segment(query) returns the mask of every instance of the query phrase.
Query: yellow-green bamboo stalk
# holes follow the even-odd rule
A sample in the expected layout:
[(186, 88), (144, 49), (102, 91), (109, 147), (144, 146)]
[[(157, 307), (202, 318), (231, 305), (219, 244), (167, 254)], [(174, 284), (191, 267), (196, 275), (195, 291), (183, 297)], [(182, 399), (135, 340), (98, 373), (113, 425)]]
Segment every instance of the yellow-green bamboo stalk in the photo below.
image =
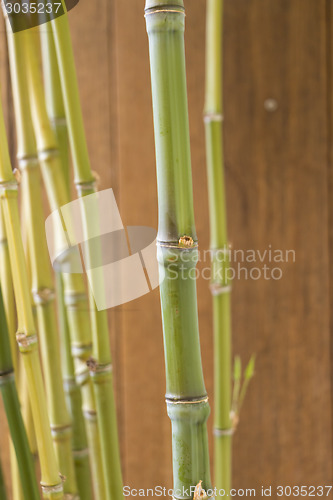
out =
[[(105, 498), (105, 486), (101, 456), (101, 444), (96, 415), (96, 407), (94, 393), (86, 362), (90, 358), (92, 345), (90, 327), (89, 310), (83, 277), (78, 274), (64, 274), (65, 301), (72, 346), (72, 353), (76, 360), (76, 381), (81, 386), (83, 405), (83, 411), (85, 419), (89, 446), (91, 454), (91, 465), (96, 498)], [(38, 154), (49, 201), (52, 211), (56, 210), (70, 201), (68, 196), (55, 135), (50, 124), (46, 108), (43, 87), (39, 70), (39, 62), (32, 37), (35, 30), (29, 30), (21, 33), (24, 43), (30, 100), (34, 127), (36, 136)]]
[[(62, 352), (62, 371), (68, 406), (72, 417), (73, 427), (73, 451), (76, 474), (80, 498), (82, 500), (91, 500), (92, 493), (91, 477), (89, 471), (90, 466), (87, 445), (87, 440), (82, 411), (82, 401), (80, 389), (76, 382), (75, 377), (74, 365), (71, 353), (70, 340), (66, 309), (64, 301), (64, 290), (62, 278), (60, 272), (56, 272), (57, 284), (56, 288), (58, 308), (58, 315)], [(67, 192), (68, 199), (70, 198), (69, 159), (67, 127), (63, 102), (57, 61), (52, 31), (49, 23), (40, 26), (40, 32), (46, 101), (48, 115), (56, 135)]]
[[(16, 381), (19, 374), (18, 371), (18, 356), (17, 344), (15, 340), (16, 322), (15, 305), (12, 280), (8, 247), (8, 243), (6, 235), (3, 214), (0, 205), (0, 280), (4, 305), (4, 309), (6, 314), (7, 326), (9, 334), (9, 339), (11, 350), (13, 366), (16, 379)], [(13, 500), (23, 500), (24, 498), (20, 479), (17, 459), (14, 446), (10, 439), (10, 454), (12, 490)]]
[(215, 399), (214, 412), (215, 458), (214, 460), (215, 484), (218, 490), (224, 489), (228, 495), (231, 487), (232, 441), (233, 427), (231, 417), (231, 322), (230, 299), (230, 284), (227, 279), (228, 261), (228, 246), (227, 231), (222, 138), (222, 122), (223, 118), (222, 97), (222, 18), (223, 0), (207, 0), (206, 51), (206, 85), (204, 118), (205, 128), (209, 202), (210, 224), (210, 241), (212, 265), (211, 290), (213, 298), (214, 346), (214, 395)]
[[(92, 327), (93, 349), (93, 358), (90, 363), (92, 380), (93, 378), (96, 400), (98, 421), (101, 434), (101, 439), (104, 474), (106, 481), (106, 500), (122, 497), (122, 479), (114, 397), (113, 390), (111, 353), (106, 311), (97, 311), (94, 299), (90, 292), (90, 304)], [(74, 180), (79, 197), (95, 193), (94, 177), (90, 165), (84, 129), (73, 53), (70, 36), (67, 13), (51, 22), (56, 48), (67, 121), (74, 169)], [(82, 216), (86, 240), (89, 240), (91, 228), (89, 222), (89, 215), (85, 211), (85, 206), (83, 202)], [(87, 259), (89, 267), (90, 260), (89, 245)]]
[(53, 285), (45, 234), (42, 196), (41, 191), (41, 179), (33, 130), (31, 123), (31, 117), (29, 103), (25, 97), (27, 85), (24, 62), (19, 45), (20, 39), (17, 35), (8, 33), (8, 43), (18, 143), (18, 161), (22, 177), (23, 206), (24, 210), (24, 221), (28, 230), (27, 235), (32, 281), (32, 292), (37, 314), (37, 320), (40, 337), (48, 406), (53, 440), (61, 473), (66, 479), (64, 486), (64, 492), (71, 498), (75, 498), (77, 491), (73, 461), (71, 451), (71, 421), (67, 410), (61, 376), (60, 355), (54, 299)]
[[(1, 346), (0, 355), (0, 388), (2, 395), (12, 441), (13, 445), (12, 448), (15, 452), (16, 458), (15, 467), (17, 463), (19, 473), (18, 477), (13, 478), (22, 485), (22, 497), (26, 500), (38, 500), (39, 496), (37, 483), (34, 471), (33, 459), (29, 449), (29, 445), (21, 413), (15, 380), (15, 374), (12, 361), (9, 334), (6, 318), (1, 289), (0, 290), (0, 342)], [(0, 498), (3, 499), (3, 494)], [(13, 487), (17, 486), (13, 484)]]
[(53, 447), (49, 420), (47, 412), (46, 398), (38, 352), (38, 341), (32, 314), (30, 295), (24, 252), (21, 238), (18, 206), (17, 199), (17, 182), (13, 175), (9, 155), (2, 106), (0, 106), (0, 173), (1, 203), (3, 210), (9, 249), (18, 319), (18, 326), (17, 339), (20, 351), (23, 356), (25, 373), (28, 380), (28, 387), (31, 403), (41, 467), (41, 481), (44, 498), (50, 500), (63, 499), (63, 487), (59, 475), (56, 457)]
[(70, 196), (69, 163), (68, 133), (61, 87), (60, 78), (52, 30), (50, 23), (45, 23), (40, 28), (41, 50), (43, 67), (45, 98), (48, 115), (57, 139), (57, 143), (60, 155), (67, 192), (68, 199)]
[(158, 187), (159, 220), (157, 252), (162, 281), (160, 285), (167, 386), (166, 398), (168, 414), (172, 423), (174, 499), (193, 499), (193, 489), (197, 485), (197, 493), (194, 498), (207, 498), (202, 488), (211, 496), (211, 486), (207, 430), (207, 419), (210, 411), (204, 381), (201, 361), (196, 293), (195, 270), (198, 259), (198, 246), (194, 218), (188, 113), (184, 45), (185, 13), (183, 0), (146, 0), (145, 14), (149, 45), (155, 139), (156, 163)]

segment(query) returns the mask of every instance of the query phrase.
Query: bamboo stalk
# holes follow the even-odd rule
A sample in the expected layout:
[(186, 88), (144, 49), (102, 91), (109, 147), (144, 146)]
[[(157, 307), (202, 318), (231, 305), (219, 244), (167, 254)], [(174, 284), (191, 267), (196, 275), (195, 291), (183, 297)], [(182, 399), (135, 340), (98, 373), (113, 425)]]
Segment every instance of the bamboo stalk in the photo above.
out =
[(204, 121), (205, 125), (206, 147), (210, 224), (210, 240), (212, 268), (211, 289), (213, 300), (214, 356), (214, 425), (215, 447), (214, 453), (215, 485), (218, 490), (223, 489), (229, 494), (231, 486), (232, 448), (232, 441), (233, 427), (231, 419), (231, 373), (232, 369), (231, 338), (230, 285), (227, 278), (228, 262), (228, 248), (225, 193), (222, 136), (222, 20), (223, 0), (207, 0), (206, 51), (206, 83)]
[[(22, 486), (23, 498), (26, 500), (39, 500), (39, 493), (35, 475), (33, 461), (20, 409), (20, 405), (17, 393), (14, 375), (14, 370), (11, 353), (9, 335), (1, 288), (0, 289), (0, 343), (1, 347), (0, 352), (0, 386), (12, 441), (15, 450), (21, 484)], [(1, 499), (5, 498), (2, 493), (0, 496)]]
[(56, 273), (56, 285), (58, 301), (58, 315), (62, 352), (62, 372), (67, 403), (72, 418), (73, 432), (72, 447), (80, 500), (90, 500), (93, 498), (90, 471), (88, 447), (86, 432), (82, 411), (82, 400), (80, 388), (76, 382), (74, 363), (71, 355), (70, 338), (66, 312), (64, 301), (64, 294), (62, 278), (60, 273)]
[[(17, 344), (15, 340), (16, 323), (15, 310), (15, 305), (9, 256), (8, 247), (8, 243), (6, 235), (3, 214), (0, 205), (0, 278), (4, 307), (8, 330), (14, 371), (16, 377), (17, 379), (18, 373)], [(11, 472), (12, 494), (14, 500), (21, 500), (24, 498), (19, 475), (18, 463), (14, 447), (12, 442), (10, 439), (10, 454)]]
[(38, 352), (38, 341), (34, 324), (31, 306), (28, 280), (24, 252), (21, 238), (17, 196), (17, 183), (12, 171), (10, 162), (3, 115), (2, 106), (0, 106), (0, 172), (1, 202), (4, 214), (7, 237), (8, 241), (18, 318), (18, 329), (17, 338), (19, 349), (23, 356), (25, 373), (29, 382), (28, 387), (34, 421), (41, 467), (41, 481), (44, 499), (63, 499), (63, 487), (59, 476), (56, 458), (53, 448), (49, 420), (47, 412), (46, 398)]
[(32, 281), (32, 292), (37, 314), (37, 321), (40, 337), (48, 407), (53, 440), (61, 473), (66, 479), (64, 486), (64, 491), (71, 499), (77, 495), (77, 488), (71, 451), (71, 442), (72, 436), (70, 419), (66, 405), (63, 387), (61, 380), (60, 352), (55, 310), (53, 284), (45, 235), (44, 224), (43, 205), (41, 193), (41, 179), (34, 136), (31, 124), (31, 117), (29, 103), (24, 97), (26, 92), (27, 85), (24, 62), (20, 57), (22, 53), (19, 46), (20, 38), (8, 32), (8, 41), (14, 104), (18, 142), (18, 160), (22, 178), (22, 184), (24, 215), (25, 223), (29, 230), (27, 234)]
[[(56, 271), (56, 285), (59, 327), (61, 337), (62, 357), (62, 372), (67, 403), (72, 418), (73, 432), (73, 440), (72, 444), (75, 468), (80, 498), (82, 500), (90, 500), (92, 496), (92, 490), (87, 439), (82, 411), (82, 399), (80, 389), (75, 380), (75, 369), (71, 353), (70, 338), (64, 296), (64, 288), (61, 274)], [(40, 26), (40, 33), (43, 65), (45, 94), (48, 115), (57, 139), (61, 162), (63, 176), (67, 190), (68, 200), (70, 196), (69, 167), (68, 135), (57, 61), (52, 31), (49, 23)]]
[[(88, 305), (83, 278), (78, 274), (68, 274), (63, 274), (65, 294), (65, 301), (72, 346), (72, 353), (76, 361), (76, 379), (81, 388), (83, 405), (83, 413), (85, 418), (89, 447), (91, 454), (91, 467), (96, 498), (105, 498), (105, 480), (103, 472), (101, 453), (101, 442), (96, 415), (96, 404), (92, 384), (90, 380), (88, 368), (86, 364), (91, 355), (91, 336)], [(52, 211), (56, 210), (70, 201), (68, 195), (55, 135), (50, 124), (46, 110), (43, 86), (39, 72), (39, 63), (32, 38), (33, 30), (23, 31), (27, 74), (32, 115), (36, 136), (38, 153), (48, 197)], [(60, 233), (55, 237), (62, 237)]]
[(149, 44), (155, 139), (159, 213), (158, 242), (157, 251), (161, 278), (165, 277), (160, 286), (167, 383), (166, 398), (168, 413), (172, 423), (174, 492), (181, 492), (175, 498), (193, 498), (185, 491), (201, 482), (206, 491), (211, 489), (206, 421), (210, 411), (202, 372), (197, 311), (196, 284), (193, 276), (198, 257), (198, 246), (194, 220), (190, 150), (184, 47), (184, 28), (185, 12), (182, 0), (147, 0), (145, 12)]
[[(122, 486), (122, 479), (115, 407), (113, 388), (111, 351), (106, 311), (97, 311), (91, 291), (89, 295), (92, 327), (93, 349), (93, 358), (89, 364), (95, 392), (97, 409), (97, 415), (101, 438), (103, 465), (106, 482), (106, 500), (123, 497)], [(79, 197), (95, 193), (95, 180), (90, 165), (82, 117), (74, 59), (70, 37), (67, 13), (51, 22), (55, 42), (69, 133), (69, 137), (74, 167), (74, 180)], [(86, 240), (89, 240), (91, 228), (91, 214), (86, 213), (84, 203), (82, 203), (82, 214)], [(90, 248), (88, 244), (87, 260), (89, 268), (91, 261)], [(98, 224), (98, 220), (94, 222)]]
[(69, 160), (68, 135), (67, 125), (61, 87), (60, 78), (52, 30), (50, 23), (45, 23), (40, 28), (41, 49), (45, 94), (45, 100), (47, 108), (47, 112), (57, 139), (57, 143), (60, 155), (63, 174), (67, 191), (68, 198), (70, 198)]

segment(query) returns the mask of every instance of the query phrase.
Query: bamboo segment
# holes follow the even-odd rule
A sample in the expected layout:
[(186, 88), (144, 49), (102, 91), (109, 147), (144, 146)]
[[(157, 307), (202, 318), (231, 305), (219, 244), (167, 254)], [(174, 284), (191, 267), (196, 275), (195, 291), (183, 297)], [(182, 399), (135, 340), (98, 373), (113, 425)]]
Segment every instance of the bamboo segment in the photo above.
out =
[[(1, 289), (0, 290), (0, 342), (1, 346), (0, 355), (0, 387), (3, 399), (11, 436), (13, 445), (15, 449), (22, 488), (24, 494), (23, 498), (26, 500), (39, 500), (39, 493), (34, 470), (33, 459), (29, 447), (29, 445), (23, 421), (21, 414), (19, 401), (16, 389), (13, 366), (10, 347), (9, 335)], [(0, 488), (0, 499), (4, 498)]]
[(64, 293), (61, 273), (56, 273), (57, 282), (58, 312), (59, 326), (62, 350), (62, 371), (67, 404), (72, 418), (73, 434), (72, 445), (76, 477), (77, 479), (80, 500), (90, 500), (93, 498), (90, 474), (89, 452), (82, 410), (82, 399), (80, 389), (75, 380), (75, 370), (70, 348), (70, 338), (65, 306), (63, 297)]
[[(86, 362), (91, 357), (91, 339), (89, 311), (83, 278), (78, 274), (63, 274), (65, 294), (65, 301), (72, 346), (72, 354), (76, 360), (75, 366), (77, 383), (81, 386), (83, 406), (83, 412), (85, 417), (89, 447), (91, 452), (91, 465), (96, 498), (105, 498), (105, 486), (103, 470), (101, 463), (101, 442), (96, 417), (96, 405), (92, 386)], [(50, 125), (46, 109), (43, 87), (39, 71), (38, 60), (32, 37), (33, 30), (23, 32), (27, 74), (33, 122), (36, 135), (38, 153), (49, 202), (53, 212), (70, 201), (68, 197), (68, 191), (64, 177), (55, 135)], [(60, 238), (60, 233), (55, 236)]]
[(26, 225), (29, 229), (28, 234), (29, 257), (32, 279), (32, 292), (35, 304), (40, 337), (48, 406), (53, 440), (60, 470), (66, 479), (64, 486), (64, 492), (74, 498), (77, 493), (77, 489), (74, 471), (74, 464), (71, 453), (71, 424), (66, 405), (63, 387), (60, 376), (61, 372), (59, 343), (56, 325), (53, 285), (45, 234), (43, 208), (41, 193), (41, 179), (34, 137), (31, 125), (31, 118), (28, 100), (24, 99), (27, 86), (24, 64), (24, 60), (20, 59), (19, 37), (8, 33), (8, 40), (13, 88), (14, 107), (19, 140), (18, 145), (18, 159), (22, 177), (23, 202)]
[(214, 423), (215, 445), (215, 484), (218, 490), (223, 489), (229, 493), (231, 486), (232, 440), (233, 428), (231, 418), (231, 337), (230, 284), (227, 279), (229, 266), (228, 257), (228, 248), (224, 178), (222, 134), (222, 20), (223, 0), (207, 0), (206, 51), (206, 86), (204, 119), (205, 127), (209, 203), (210, 223), (210, 231), (212, 267), (211, 290), (213, 298), (214, 350), (214, 394), (215, 400)]
[(178, 493), (175, 498), (193, 498), (185, 491), (196, 486), (201, 481), (205, 491), (211, 489), (206, 421), (210, 411), (202, 372), (198, 325), (195, 272), (198, 256), (197, 239), (194, 220), (186, 82), (184, 44), (184, 25), (185, 13), (182, 1), (147, 0), (145, 13), (149, 44), (154, 121), (159, 213), (158, 244), (157, 250), (161, 281), (160, 289), (163, 326), (167, 385), (166, 398), (168, 413), (172, 423), (174, 492)]
[[(106, 482), (106, 500), (123, 497), (122, 480), (116, 418), (116, 411), (113, 390), (111, 353), (106, 311), (97, 311), (93, 296), (89, 293), (92, 327), (93, 349), (93, 358), (89, 363), (96, 399), (98, 424), (100, 429), (104, 475)], [(95, 193), (94, 177), (91, 170), (85, 136), (72, 48), (70, 37), (67, 14), (51, 21), (55, 42), (69, 133), (69, 136), (74, 167), (74, 179), (79, 197)], [(90, 218), (82, 203), (82, 215), (86, 241), (90, 238), (91, 227), (89, 223)], [(91, 257), (88, 244), (87, 260), (88, 268), (91, 261)]]
[(61, 161), (63, 176), (66, 182), (67, 195), (70, 199), (69, 166), (68, 133), (61, 88), (60, 79), (52, 30), (50, 23), (45, 23), (40, 28), (41, 50), (42, 55), (45, 97), (48, 115), (55, 133)]

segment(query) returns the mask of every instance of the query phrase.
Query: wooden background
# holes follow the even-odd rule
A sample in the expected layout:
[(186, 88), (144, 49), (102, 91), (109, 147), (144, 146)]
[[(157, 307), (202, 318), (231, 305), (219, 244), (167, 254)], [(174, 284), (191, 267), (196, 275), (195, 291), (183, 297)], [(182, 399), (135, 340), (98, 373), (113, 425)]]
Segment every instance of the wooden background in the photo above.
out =
[[(283, 278), (279, 280), (236, 280), (233, 289), (233, 312), (234, 352), (240, 354), (245, 364), (253, 352), (257, 353), (256, 375), (249, 389), (234, 442), (234, 487), (259, 489), (263, 485), (323, 485), (332, 482), (332, 435), (331, 388), (332, 364), (330, 300), (333, 280), (331, 261), (333, 234), (332, 114), (333, 8), (330, 0), (225, 0), (224, 77), (226, 179), (228, 199), (228, 219), (230, 239), (235, 249), (295, 249), (296, 263), (283, 264)], [(101, 188), (114, 188), (124, 224), (157, 227), (157, 202), (148, 51), (143, 13), (144, 1), (81, 0), (70, 16), (80, 89), (92, 164), (102, 179)], [(172, 485), (170, 425), (164, 402), (165, 386), (159, 293), (155, 291), (111, 312), (111, 325), (122, 458), (125, 484), (138, 488)], [(186, 48), (194, 191), (197, 228), (201, 249), (209, 247), (207, 196), (203, 124), (205, 0), (186, 0)], [(207, 281), (198, 279), (199, 314), (204, 369), (207, 387), (213, 406), (211, 301)], [(1, 81), (11, 144), (14, 136), (4, 36), (2, 31), (1, 52)], [(7, 460), (4, 416), (1, 412), (1, 453), (4, 464)], [(277, 107), (273, 112), (267, 109), (267, 99), (273, 99)]]

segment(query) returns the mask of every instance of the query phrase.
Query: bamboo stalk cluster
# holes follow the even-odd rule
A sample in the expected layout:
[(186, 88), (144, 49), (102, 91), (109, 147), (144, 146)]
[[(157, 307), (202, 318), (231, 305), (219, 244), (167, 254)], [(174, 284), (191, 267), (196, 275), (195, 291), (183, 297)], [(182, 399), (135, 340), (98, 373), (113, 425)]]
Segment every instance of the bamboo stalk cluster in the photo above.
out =
[[(12, 453), (13, 498), (31, 500), (39, 497), (32, 455), (35, 436), (41, 472), (42, 498), (90, 500), (94, 498), (106, 500), (122, 497), (122, 483), (112, 376), (112, 369), (107, 316), (105, 311), (98, 311), (81, 275), (57, 272), (55, 285), (49, 259), (44, 226), (45, 220), (41, 187), (43, 181), (51, 210), (57, 210), (71, 201), (70, 188), (68, 138), (73, 159), (77, 189), (80, 196), (95, 192), (95, 180), (90, 168), (84, 132), (67, 18), (67, 14), (41, 27), (13, 33), (7, 18), (6, 23), (17, 140), (17, 170), (20, 180), (13, 174), (9, 156), (3, 114), (0, 109), (0, 166), (1, 228), (1, 285), (5, 291), (5, 314), (0, 313), (2, 320), (8, 323), (11, 339), (5, 330), (2, 334), (7, 335), (16, 372), (27, 383), (14, 385), (13, 369), (7, 350), (2, 351), (5, 340), (1, 339), (1, 351), (5, 353), (1, 368), (4, 401), (8, 400), (8, 390), (19, 389), (26, 431), (22, 456)], [(17, 341), (22, 356), (17, 357), (17, 347), (14, 341), (15, 307), (18, 320)], [(40, 72), (39, 45), (41, 45), (44, 81)], [(81, 216), (85, 226), (89, 230), (88, 214), (83, 211)], [(26, 487), (22, 466), (30, 478), (31, 486)], [(18, 399), (15, 408), (23, 424)], [(24, 392), (28, 388), (30, 398), (25, 402)], [(23, 435), (18, 423), (16, 438)], [(19, 192), (22, 211), (21, 222), (19, 214)], [(61, 238), (60, 232), (55, 228), (55, 238)], [(40, 346), (42, 369), (38, 353), (38, 342)], [(28, 418), (31, 407), (33, 422)], [(11, 287), (13, 282), (15, 306)], [(22, 478), (18, 486), (18, 473)], [(29, 457), (29, 467), (25, 466)]]

